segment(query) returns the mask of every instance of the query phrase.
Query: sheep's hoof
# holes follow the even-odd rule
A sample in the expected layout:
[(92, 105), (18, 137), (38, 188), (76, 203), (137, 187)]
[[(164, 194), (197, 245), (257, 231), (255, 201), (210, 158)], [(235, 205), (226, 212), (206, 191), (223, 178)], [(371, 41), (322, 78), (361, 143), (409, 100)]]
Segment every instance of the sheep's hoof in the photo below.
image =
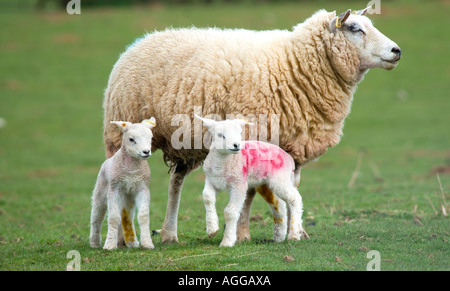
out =
[(177, 235), (175, 234), (170, 234), (163, 230), (161, 232), (161, 242), (164, 244), (179, 243), (178, 240)]
[(99, 240), (94, 240), (90, 241), (90, 244), (91, 248), (100, 248), (101, 246), (101, 241)]
[(251, 238), (250, 233), (239, 233), (238, 231), (237, 236), (237, 241), (240, 242), (247, 241), (251, 241)]

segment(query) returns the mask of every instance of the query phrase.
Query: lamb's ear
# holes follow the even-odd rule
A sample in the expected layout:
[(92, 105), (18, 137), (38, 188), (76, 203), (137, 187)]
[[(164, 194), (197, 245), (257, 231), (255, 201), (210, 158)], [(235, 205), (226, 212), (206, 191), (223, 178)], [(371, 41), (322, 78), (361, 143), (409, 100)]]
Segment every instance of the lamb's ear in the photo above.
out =
[(153, 117), (149, 118), (151, 119), (146, 119), (141, 122), (144, 125), (150, 129), (151, 129), (156, 126), (156, 119)]
[(211, 119), (203, 118), (199, 116), (196, 114), (195, 113), (195, 118), (200, 119), (203, 123), (203, 125), (209, 129), (211, 129), (215, 124), (217, 122)]
[(236, 122), (237, 120), (240, 124), (241, 125), (249, 125), (253, 126), (255, 124), (253, 123), (252, 123), (244, 119), (236, 119)]
[(111, 121), (110, 124), (113, 124), (123, 132), (127, 131), (130, 127), (132, 124), (132, 123), (124, 121)]
[(367, 14), (368, 10), (372, 7), (367, 7), (364, 9), (356, 11), (357, 15), (363, 16)]
[(332, 19), (329, 24), (330, 31), (334, 32), (337, 29), (335, 28), (340, 28), (342, 24), (343, 23), (345, 22), (351, 13), (351, 9), (349, 9), (345, 12), (344, 12), (337, 16)]

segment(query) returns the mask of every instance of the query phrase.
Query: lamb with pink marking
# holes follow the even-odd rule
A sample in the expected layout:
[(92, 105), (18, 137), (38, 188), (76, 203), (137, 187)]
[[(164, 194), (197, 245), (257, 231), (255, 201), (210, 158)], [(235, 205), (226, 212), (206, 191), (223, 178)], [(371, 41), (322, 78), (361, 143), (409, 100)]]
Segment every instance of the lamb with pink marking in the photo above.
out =
[[(289, 229), (288, 240), (300, 240), (304, 230), (302, 224), (303, 203), (300, 194), (294, 185), (294, 174), (295, 164), (293, 158), (279, 147), (268, 143), (257, 141), (242, 141), (242, 126), (246, 124), (252, 125), (251, 123), (237, 119), (233, 120), (217, 121), (196, 116), (200, 119), (211, 134), (212, 138), (210, 150), (204, 162), (203, 167), (206, 176), (203, 197), (206, 210), (206, 233), (211, 237), (217, 234), (219, 227), (218, 217), (215, 206), (217, 191), (228, 190), (230, 197), (229, 202), (225, 208), (224, 215), (226, 226), (223, 239), (220, 246), (233, 247), (236, 241), (237, 222), (246, 197), (247, 189), (264, 186), (271, 190), (274, 194), (286, 203), (280, 202), (272, 211), (278, 216), (274, 220), (274, 241), (279, 242), (285, 240), (287, 229)], [(287, 227), (286, 204), (289, 210), (289, 228)]]

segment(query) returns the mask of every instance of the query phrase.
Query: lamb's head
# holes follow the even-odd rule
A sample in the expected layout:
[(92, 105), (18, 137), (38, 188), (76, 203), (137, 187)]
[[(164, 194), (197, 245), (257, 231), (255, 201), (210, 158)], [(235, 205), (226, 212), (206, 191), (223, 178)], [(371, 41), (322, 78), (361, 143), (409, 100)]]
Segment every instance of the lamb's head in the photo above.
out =
[(200, 119), (211, 134), (212, 138), (211, 145), (211, 149), (215, 149), (224, 154), (234, 154), (238, 153), (241, 149), (242, 135), (242, 126), (247, 124), (250, 125), (254, 125), (246, 120), (238, 119), (220, 121), (216, 121), (211, 119), (203, 118), (197, 115), (194, 116), (199, 119)]
[(153, 135), (151, 129), (156, 126), (156, 122), (154, 117), (144, 120), (140, 123), (132, 123), (124, 121), (112, 121), (109, 123), (113, 124), (122, 131), (122, 148), (132, 157), (136, 159), (147, 159), (151, 154), (151, 143)]
[(365, 15), (370, 7), (351, 13), (351, 9), (333, 18), (329, 23), (329, 29), (335, 35), (335, 39), (343, 39), (345, 43), (351, 50), (355, 50), (359, 63), (359, 70), (362, 71), (378, 67), (390, 70), (396, 67), (401, 57), (401, 51), (398, 45), (384, 35), (377, 29), (373, 25), (370, 19)]

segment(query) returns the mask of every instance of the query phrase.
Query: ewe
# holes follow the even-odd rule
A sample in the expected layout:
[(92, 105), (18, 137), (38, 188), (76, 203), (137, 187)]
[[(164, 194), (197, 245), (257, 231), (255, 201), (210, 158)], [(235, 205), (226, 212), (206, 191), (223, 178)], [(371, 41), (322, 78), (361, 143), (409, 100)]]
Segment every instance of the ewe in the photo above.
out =
[[(184, 178), (203, 161), (208, 153), (208, 149), (175, 149), (171, 143), (172, 134), (179, 129), (171, 124), (177, 114), (184, 114), (193, 117), (196, 106), (203, 108), (199, 115), (219, 114), (223, 120), (227, 114), (279, 116), (279, 146), (293, 157), (295, 165), (296, 185), (300, 180), (300, 170), (306, 164), (324, 154), (328, 148), (337, 145), (341, 139), (344, 122), (350, 111), (354, 92), (370, 68), (382, 68), (390, 70), (396, 67), (401, 55), (400, 47), (375, 28), (363, 9), (352, 15), (349, 10), (341, 14), (320, 10), (302, 23), (295, 26), (292, 30), (254, 31), (239, 29), (196, 29), (168, 29), (147, 34), (128, 48), (120, 57), (112, 70), (104, 97), (104, 135), (107, 157), (112, 156), (120, 146), (120, 134), (108, 127), (110, 120), (128, 120), (136, 122), (148, 116), (156, 116), (159, 125), (154, 131), (153, 150), (161, 149), (171, 170), (166, 217), (161, 232), (162, 242), (177, 242), (177, 219)], [(239, 239), (249, 239), (248, 219), (255, 188), (250, 188), (242, 213), (238, 234)], [(276, 197), (267, 191), (265, 195), (268, 201), (276, 201)]]
[[(215, 121), (194, 115), (200, 119), (210, 132), (212, 137), (211, 147), (203, 166), (206, 176), (203, 198), (206, 209), (206, 232), (212, 238), (218, 231), (218, 218), (215, 206), (215, 197), (217, 192), (221, 190), (228, 190), (230, 197), (229, 202), (224, 211), (226, 226), (223, 239), (220, 246), (233, 246), (237, 239), (236, 233), (239, 216), (245, 200), (248, 188), (266, 187), (286, 203), (290, 214), (289, 220), (290, 224), (288, 239), (299, 240), (304, 232), (302, 225), (302, 216), (303, 210), (302, 199), (294, 184), (294, 175), (295, 163), (291, 156), (275, 145), (258, 141), (241, 141), (242, 130), (241, 126), (249, 123), (242, 120), (236, 120)], [(285, 239), (287, 225), (285, 204), (280, 203), (274, 206), (274, 240), (278, 242)]]
[(138, 124), (120, 121), (111, 121), (123, 132), (122, 147), (110, 158), (105, 161), (101, 167), (93, 193), (92, 202), (90, 242), (91, 247), (98, 248), (101, 244), (101, 225), (108, 209), (108, 228), (107, 237), (103, 248), (111, 250), (118, 248), (118, 237), (124, 237), (127, 247), (138, 247), (139, 243), (136, 237), (134, 226), (134, 219), (135, 207), (138, 212), (138, 219), (141, 235), (141, 246), (152, 250), (154, 246), (150, 234), (149, 217), (150, 192), (148, 186), (150, 179), (150, 170), (146, 160), (151, 154), (152, 128), (156, 125), (155, 118), (151, 118)]

